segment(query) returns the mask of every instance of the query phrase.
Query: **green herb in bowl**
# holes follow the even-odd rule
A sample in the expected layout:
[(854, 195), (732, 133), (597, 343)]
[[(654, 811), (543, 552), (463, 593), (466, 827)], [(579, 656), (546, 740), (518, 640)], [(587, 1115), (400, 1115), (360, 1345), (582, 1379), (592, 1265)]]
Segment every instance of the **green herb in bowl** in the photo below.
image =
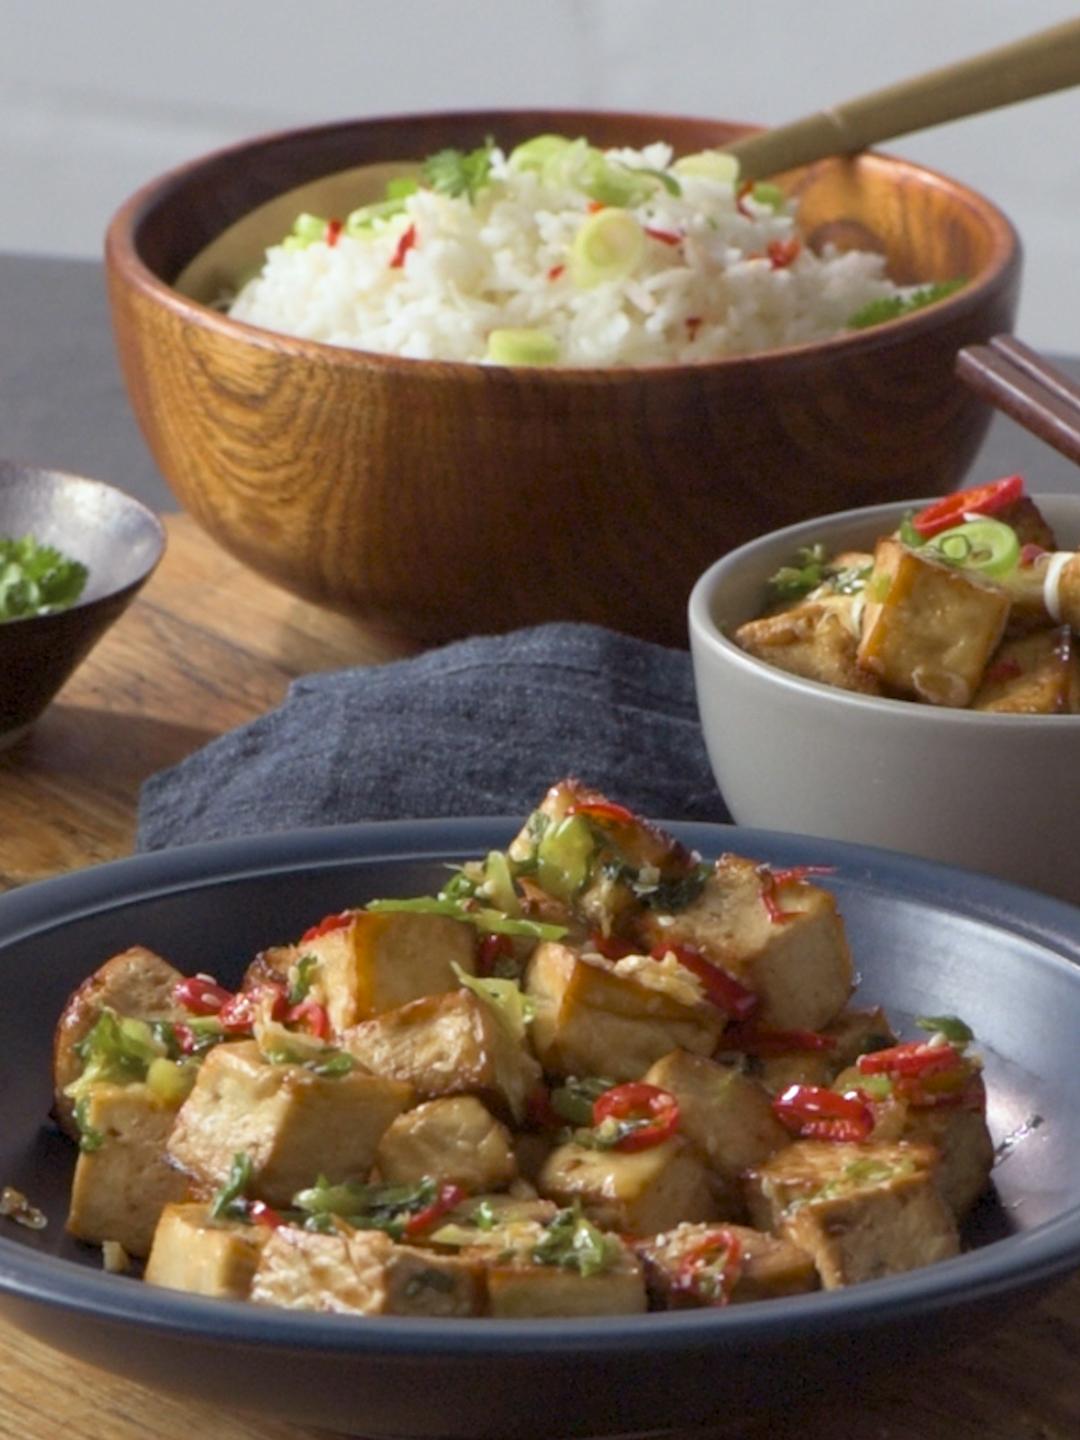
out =
[(47, 614), (70, 607), (81, 597), (88, 575), (87, 567), (49, 545), (40, 543), (30, 534), (20, 538), (0, 537), (0, 622)]

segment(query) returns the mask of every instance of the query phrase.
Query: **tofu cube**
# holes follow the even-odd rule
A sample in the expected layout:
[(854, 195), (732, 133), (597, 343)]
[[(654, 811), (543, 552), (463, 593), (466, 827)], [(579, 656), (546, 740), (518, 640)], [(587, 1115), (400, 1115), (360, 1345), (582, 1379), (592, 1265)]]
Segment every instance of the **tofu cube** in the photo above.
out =
[(572, 1141), (554, 1149), (539, 1175), (539, 1191), (565, 1207), (579, 1200), (586, 1216), (601, 1228), (634, 1235), (656, 1234), (684, 1221), (700, 1221), (718, 1218), (718, 1208), (706, 1163), (691, 1144), (679, 1135), (652, 1147), (634, 1152), (592, 1149)]
[(497, 1318), (549, 1318), (643, 1313), (648, 1306), (642, 1266), (627, 1247), (620, 1243), (621, 1254), (616, 1265), (586, 1276), (574, 1269), (532, 1263), (524, 1255), (487, 1261), (484, 1268), (489, 1314)]
[(733, 1282), (725, 1300), (735, 1303), (788, 1296), (818, 1289), (819, 1281), (813, 1257), (787, 1239), (735, 1224), (718, 1226), (682, 1224), (667, 1232), (633, 1242), (633, 1248), (644, 1264), (647, 1289), (654, 1306), (673, 1310), (723, 1302), (719, 1298), (711, 1300), (701, 1287), (685, 1284), (689, 1274), (692, 1278), (694, 1257), (715, 1237), (722, 1242), (730, 1235), (738, 1246), (738, 1258), (733, 1268)]
[(415, 1098), (410, 1084), (356, 1070), (336, 1076), (321, 1076), (303, 1064), (268, 1062), (254, 1041), (219, 1045), (207, 1055), (193, 1090), (181, 1108), (167, 1148), (174, 1163), (205, 1186), (216, 1188), (226, 1181), (235, 1154), (246, 1153), (251, 1160), (253, 1193), (275, 1206), (289, 1206), (293, 1196), (321, 1174), (332, 1182), (366, 1178), (373, 1165), (378, 1144), (386, 1128)]
[(649, 969), (628, 970), (627, 961), (609, 962), (598, 955), (585, 957), (559, 942), (544, 942), (535, 950), (526, 972), (525, 987), (537, 1007), (531, 1029), (534, 1046), (547, 1073), (562, 1075), (603, 1075), (617, 1081), (636, 1079), (655, 1061), (677, 1047), (698, 1053), (711, 1053), (725, 1025), (725, 1017), (704, 1001), (697, 980), (684, 970), (680, 989), (658, 988), (664, 977), (663, 967), (639, 957)]
[(190, 1203), (166, 1205), (157, 1226), (144, 1277), (147, 1283), (214, 1297), (241, 1300), (248, 1298), (261, 1250), (272, 1232), (266, 1227), (213, 1220), (206, 1205)]
[(156, 953), (141, 946), (135, 946), (110, 958), (79, 986), (68, 1000), (57, 1026), (54, 1042), (54, 1113), (59, 1124), (74, 1140), (79, 1138), (79, 1130), (74, 1118), (74, 1102), (63, 1092), (82, 1074), (83, 1062), (76, 1048), (89, 1032), (105, 1009), (111, 1009), (117, 1016), (144, 1019), (174, 1019), (182, 1016), (173, 999), (173, 989), (183, 978), (180, 972)]
[(476, 1261), (397, 1244), (380, 1231), (352, 1231), (343, 1226), (337, 1233), (321, 1234), (286, 1226), (276, 1229), (262, 1251), (251, 1289), (252, 1302), (292, 1309), (354, 1314), (443, 1317), (467, 1317), (483, 1314), (484, 1298), (482, 1268)]
[(457, 990), (459, 983), (452, 967), (455, 963), (469, 975), (475, 971), (476, 934), (475, 927), (447, 916), (420, 913), (355, 911), (348, 926), (331, 930), (299, 947), (299, 954), (316, 956), (311, 995), (325, 1006), (335, 1033), (425, 996)]
[(93, 1243), (115, 1240), (131, 1255), (142, 1258), (149, 1253), (159, 1217), (167, 1204), (185, 1199), (189, 1182), (166, 1162), (166, 1145), (177, 1116), (176, 1108), (163, 1104), (144, 1083), (120, 1085), (102, 1083), (89, 1090), (86, 1109), (87, 1128), (103, 1137), (97, 1149), (80, 1151), (76, 1164), (66, 1230), (76, 1238)]
[(864, 694), (881, 695), (883, 688), (879, 679), (857, 662), (858, 630), (855, 621), (854, 596), (838, 596), (828, 599), (809, 599), (790, 609), (746, 622), (733, 631), (732, 640), (744, 651), (771, 665), (801, 677)]
[(927, 1265), (959, 1254), (959, 1239), (953, 1214), (943, 1198), (936, 1179), (937, 1155), (933, 1147), (908, 1144), (850, 1144), (800, 1140), (749, 1172), (746, 1181), (750, 1214), (756, 1228), (771, 1229), (812, 1255), (824, 1288), (837, 1288)]
[(734, 1067), (683, 1051), (675, 1051), (655, 1063), (644, 1075), (645, 1082), (674, 1094), (679, 1106), (679, 1129), (705, 1157), (711, 1170), (721, 1179), (735, 1206), (729, 1213), (739, 1213), (737, 1179), (746, 1168), (765, 1159), (790, 1141), (790, 1136), (773, 1112), (770, 1096), (757, 1080)]
[[(779, 871), (775, 879), (767, 867), (729, 853), (719, 859), (697, 900), (671, 916), (653, 915), (642, 921), (653, 946), (687, 944), (697, 948), (710, 960), (759, 997), (758, 1021), (766, 1026), (820, 1030), (837, 1016), (851, 995), (854, 979), (853, 966), (843, 924), (833, 896), (823, 888)], [(770, 903), (787, 918), (775, 919)]]
[(867, 583), (858, 654), (859, 664), (879, 677), (890, 688), (929, 703), (963, 708), (970, 704), (989, 660), (1001, 640), (1009, 614), (1010, 599), (1004, 590), (964, 569), (931, 559), (925, 552), (912, 550), (889, 536), (877, 542), (874, 571)]
[(939, 1158), (936, 1174), (939, 1189), (958, 1220), (963, 1218), (988, 1187), (994, 1160), (994, 1145), (982, 1110), (954, 1106), (908, 1107), (899, 1138), (909, 1142), (934, 1146)]
[(376, 1168), (386, 1182), (410, 1184), (430, 1175), (444, 1182), (456, 1183), (471, 1193), (500, 1190), (511, 1184), (518, 1172), (510, 1133), (474, 1095), (457, 1095), (431, 1100), (399, 1115), (384, 1132), (376, 1153)]
[(1024, 714), (1080, 714), (1080, 649), (1070, 626), (1065, 625), (1051, 629), (1042, 629), (1021, 637), (1003, 642), (987, 667), (971, 708), (981, 711)]
[(526, 1099), (541, 1077), (540, 1065), (494, 1007), (462, 987), (451, 993), (423, 997), (356, 1026), (342, 1034), (340, 1044), (376, 1074), (407, 1083), (426, 1098), (473, 1092), (500, 1114), (520, 1120), (525, 1112)]

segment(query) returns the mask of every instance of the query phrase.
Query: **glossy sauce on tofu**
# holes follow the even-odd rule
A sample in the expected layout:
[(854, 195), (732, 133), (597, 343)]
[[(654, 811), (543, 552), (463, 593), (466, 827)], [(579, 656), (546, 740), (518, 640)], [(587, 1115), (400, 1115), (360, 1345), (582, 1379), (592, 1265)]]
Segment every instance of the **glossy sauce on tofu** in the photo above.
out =
[(898, 1273), (958, 1253), (960, 1220), (987, 1185), (992, 1157), (980, 1063), (969, 1029), (953, 1015), (922, 1019), (918, 1038), (899, 1040), (881, 1009), (854, 1004), (855, 967), (835, 898), (814, 866), (783, 870), (730, 853), (708, 863), (653, 823), (571, 777), (550, 787), (508, 848), (458, 866), (436, 895), (385, 898), (318, 918), (299, 935), (270, 936), (235, 993), (207, 975), (184, 976), (152, 952), (137, 947), (109, 960), (74, 994), (58, 1024), (56, 1104), (78, 1145), (68, 1229), (80, 1240), (145, 1260), (145, 1281), (210, 1296), (353, 1316), (526, 1317), (620, 1314), (764, 1301)]

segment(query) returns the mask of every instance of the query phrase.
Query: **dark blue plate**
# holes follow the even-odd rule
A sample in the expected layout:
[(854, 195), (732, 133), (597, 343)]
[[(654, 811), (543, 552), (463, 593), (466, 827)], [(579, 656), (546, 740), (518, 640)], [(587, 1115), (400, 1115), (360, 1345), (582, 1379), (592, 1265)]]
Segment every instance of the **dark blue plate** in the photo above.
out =
[(234, 984), (255, 950), (290, 937), (320, 915), (382, 895), (423, 893), (435, 887), (447, 864), (505, 845), (518, 826), (511, 820), (457, 820), (365, 825), (192, 846), (87, 870), (0, 896), (0, 1184), (16, 1185), (48, 1213), (50, 1226), (40, 1235), (0, 1221), (0, 1306), (15, 1323), (63, 1351), (150, 1385), (299, 1422), (376, 1436), (523, 1437), (623, 1434), (714, 1424), (742, 1409), (781, 1405), (966, 1342), (1066, 1276), (1080, 1263), (1080, 1070), (1075, 1061), (1080, 993), (1080, 909), (972, 874), (857, 846), (731, 827), (671, 826), (707, 857), (728, 849), (779, 865), (829, 863), (861, 977), (860, 998), (884, 1005), (896, 1023), (921, 1013), (959, 1013), (974, 1027), (985, 1055), (992, 1127), (1000, 1154), (993, 1195), (972, 1219), (968, 1254), (936, 1266), (852, 1289), (714, 1310), (616, 1319), (518, 1322), (354, 1319), (287, 1312), (185, 1296), (101, 1272), (99, 1253), (68, 1240), (62, 1231), (74, 1151), (49, 1125), (52, 1027), (70, 991), (110, 954), (138, 942), (158, 950), (183, 970), (207, 970)]

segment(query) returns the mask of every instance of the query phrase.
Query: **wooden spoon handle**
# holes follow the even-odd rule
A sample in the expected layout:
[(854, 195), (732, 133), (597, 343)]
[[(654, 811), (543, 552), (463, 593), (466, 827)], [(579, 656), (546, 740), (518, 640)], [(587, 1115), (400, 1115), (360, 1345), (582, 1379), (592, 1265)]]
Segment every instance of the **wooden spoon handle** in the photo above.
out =
[(786, 125), (746, 137), (724, 148), (739, 159), (741, 176), (749, 181), (829, 156), (856, 152), (876, 143), (969, 115), (984, 112), (1080, 83), (1080, 22), (1077, 18), (1025, 38), (835, 106)]

